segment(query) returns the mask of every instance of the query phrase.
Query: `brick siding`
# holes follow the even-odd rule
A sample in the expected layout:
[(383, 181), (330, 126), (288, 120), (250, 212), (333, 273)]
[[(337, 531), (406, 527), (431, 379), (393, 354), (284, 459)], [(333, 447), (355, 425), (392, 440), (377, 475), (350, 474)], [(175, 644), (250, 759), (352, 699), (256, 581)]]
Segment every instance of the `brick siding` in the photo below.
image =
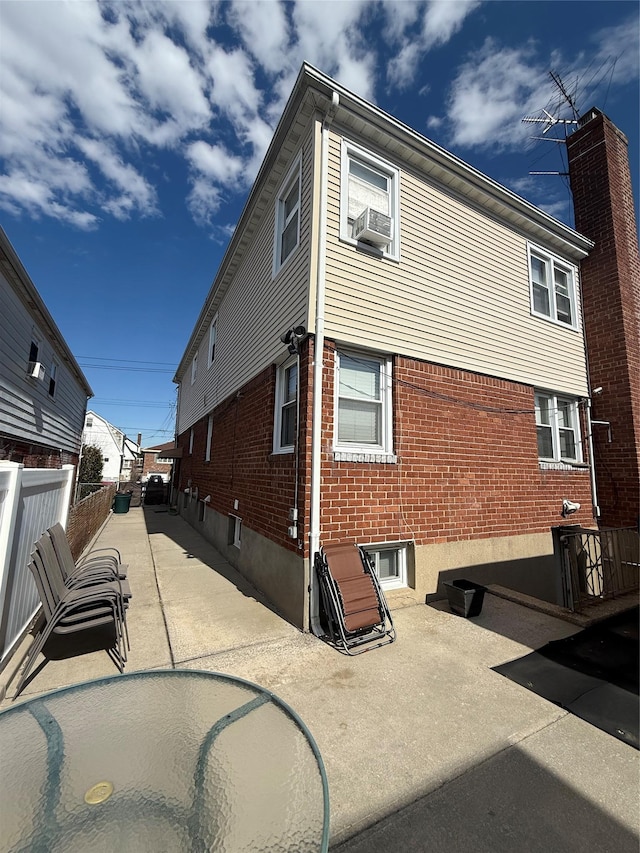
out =
[[(570, 521), (592, 524), (590, 482), (588, 469), (543, 470), (538, 461), (533, 389), (527, 386), (397, 356), (394, 361), (393, 410), (395, 463), (335, 462), (333, 452), (334, 344), (326, 342), (323, 397), (321, 528), (323, 542), (350, 537), (369, 542), (415, 539), (416, 545), (543, 532), (562, 522), (560, 511), (564, 497), (583, 504), (581, 509)], [(207, 416), (194, 425), (193, 453), (189, 456), (189, 430), (178, 438), (184, 454), (180, 466), (180, 489), (197, 486), (199, 499), (211, 495), (210, 506), (224, 514), (239, 514), (245, 525), (292, 551), (299, 548), (287, 535), (288, 511), (293, 505), (295, 474), (294, 454), (272, 454), (275, 383), (275, 367), (269, 368), (214, 410), (211, 462), (205, 462)], [(299, 530), (301, 553), (308, 557), (308, 509), (310, 496), (311, 432), (311, 379), (313, 338), (304, 345), (300, 370), (301, 428), (308, 441), (300, 454)]]
[(79, 455), (55, 448), (28, 443), (0, 434), (0, 460), (21, 463), (27, 468), (37, 468), (60, 469), (63, 465), (70, 464), (77, 466), (79, 461)]

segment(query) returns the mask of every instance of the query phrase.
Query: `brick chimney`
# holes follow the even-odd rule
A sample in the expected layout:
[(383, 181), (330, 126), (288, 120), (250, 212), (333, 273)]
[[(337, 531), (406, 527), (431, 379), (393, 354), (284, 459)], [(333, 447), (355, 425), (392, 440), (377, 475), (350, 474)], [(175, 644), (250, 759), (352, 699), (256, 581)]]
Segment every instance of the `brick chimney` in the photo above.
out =
[(576, 230), (593, 240), (596, 245), (581, 267), (584, 320), (592, 395), (592, 419), (610, 422), (610, 434), (606, 424), (593, 424), (596, 483), (603, 527), (635, 526), (640, 524), (640, 262), (626, 137), (604, 114), (594, 108), (583, 115), (577, 130), (566, 140)]

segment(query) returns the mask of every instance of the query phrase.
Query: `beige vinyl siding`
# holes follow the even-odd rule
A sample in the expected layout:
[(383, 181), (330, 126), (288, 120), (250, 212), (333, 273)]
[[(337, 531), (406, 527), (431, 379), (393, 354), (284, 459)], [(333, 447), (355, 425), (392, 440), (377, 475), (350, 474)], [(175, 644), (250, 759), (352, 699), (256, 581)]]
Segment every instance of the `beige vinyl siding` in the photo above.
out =
[(584, 348), (581, 329), (568, 329), (531, 315), (526, 237), (442, 188), (402, 168), (400, 178), (400, 262), (379, 258), (339, 241), (340, 194), (340, 136), (334, 132), (331, 137), (329, 179), (325, 333), (339, 341), (409, 356), (576, 395), (587, 394)]
[(282, 361), (288, 354), (279, 336), (294, 324), (308, 324), (308, 305), (313, 159), (312, 137), (310, 132), (302, 147), (301, 167), (300, 245), (273, 277), (275, 207), (283, 180), (293, 162), (293, 157), (282, 171), (271, 198), (228, 288), (217, 307), (218, 320), (215, 360), (207, 369), (208, 327), (204, 331), (198, 350), (198, 372), (196, 382), (191, 386), (189, 364), (182, 379), (178, 423), (179, 434), (183, 432), (270, 364)]
[[(10, 437), (73, 453), (79, 452), (87, 397), (83, 389), (72, 376), (54, 345), (37, 326), (26, 308), (4, 276), (0, 274), (0, 432)], [(27, 379), (27, 368), (33, 331), (39, 339), (39, 359), (45, 367), (45, 378), (41, 381)], [(52, 357), (58, 362), (55, 393), (53, 398), (48, 394)]]

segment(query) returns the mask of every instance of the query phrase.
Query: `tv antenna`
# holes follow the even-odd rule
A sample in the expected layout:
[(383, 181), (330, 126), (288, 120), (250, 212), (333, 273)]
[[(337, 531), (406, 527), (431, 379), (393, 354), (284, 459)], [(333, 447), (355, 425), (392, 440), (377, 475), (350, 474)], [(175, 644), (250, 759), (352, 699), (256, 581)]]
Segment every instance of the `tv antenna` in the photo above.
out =
[[(535, 136), (530, 139), (546, 141), (562, 144), (566, 141), (568, 127), (579, 125), (579, 114), (574, 97), (568, 92), (562, 79), (556, 72), (550, 71), (549, 76), (560, 93), (561, 97), (569, 106), (571, 110), (572, 118), (561, 118), (554, 115), (545, 108), (541, 110), (544, 116), (525, 116), (520, 120), (524, 123), (542, 124), (542, 136)], [(569, 172), (551, 171), (530, 171), (529, 175), (544, 175), (567, 176)], [(564, 137), (547, 135), (554, 128), (559, 126), (564, 129)]]

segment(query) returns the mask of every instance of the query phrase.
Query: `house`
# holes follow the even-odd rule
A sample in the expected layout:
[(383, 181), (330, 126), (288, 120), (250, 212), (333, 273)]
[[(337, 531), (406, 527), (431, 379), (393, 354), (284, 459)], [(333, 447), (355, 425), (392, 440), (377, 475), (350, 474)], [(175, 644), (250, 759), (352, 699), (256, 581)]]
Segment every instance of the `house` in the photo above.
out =
[[(143, 457), (142, 470), (142, 481), (145, 483), (152, 474), (161, 475), (164, 483), (169, 483), (172, 469), (172, 456), (176, 444), (173, 441), (146, 448), (142, 448), (141, 452)], [(166, 452), (170, 456), (163, 456)]]
[(91, 445), (99, 448), (103, 457), (103, 465), (102, 482), (118, 483), (122, 481), (129, 482), (132, 478), (132, 473), (140, 454), (140, 447), (130, 439), (120, 430), (95, 412), (90, 410), (86, 414), (83, 435), (83, 446)]
[(293, 623), (306, 630), (318, 630), (318, 600), (313, 561), (319, 546), (335, 540), (354, 539), (370, 552), (391, 606), (442, 592), (442, 580), (464, 576), (480, 582), (496, 582), (554, 601), (558, 600), (551, 531), (569, 510), (573, 521), (593, 525), (589, 398), (579, 270), (592, 242), (307, 64), (302, 68), (173, 379), (179, 386), (177, 422), (179, 510)]
[(92, 389), (4, 231), (0, 227), (0, 460), (18, 462), (29, 468), (61, 468), (63, 464), (78, 464), (87, 399), (93, 395)]

